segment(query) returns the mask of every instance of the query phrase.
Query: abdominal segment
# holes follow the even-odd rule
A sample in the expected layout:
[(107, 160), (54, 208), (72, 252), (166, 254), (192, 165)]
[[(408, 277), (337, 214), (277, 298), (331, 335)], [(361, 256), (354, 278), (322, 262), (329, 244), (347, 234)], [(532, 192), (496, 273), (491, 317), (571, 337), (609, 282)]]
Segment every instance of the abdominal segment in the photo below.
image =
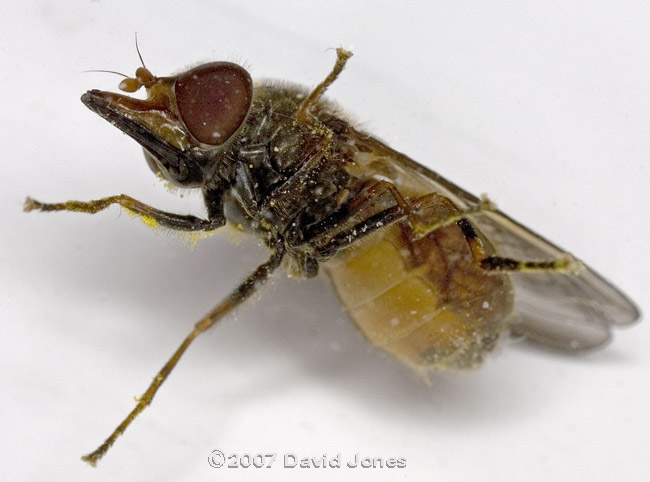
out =
[[(485, 353), (493, 348), (500, 334), (507, 328), (508, 318), (512, 308), (512, 293), (507, 275), (486, 274), (479, 266), (476, 256), (491, 254), (492, 249), (484, 240), (477, 254), (476, 243), (472, 248), (457, 223), (438, 229), (421, 239), (416, 239), (407, 220), (379, 230), (339, 253), (325, 265), (340, 298), (359, 328), (370, 342), (395, 356), (401, 361), (417, 369), (429, 367), (442, 368), (462, 368), (478, 365)], [(412, 213), (410, 221), (434, 223), (438, 217), (450, 215), (448, 207), (437, 205), (432, 211)]]

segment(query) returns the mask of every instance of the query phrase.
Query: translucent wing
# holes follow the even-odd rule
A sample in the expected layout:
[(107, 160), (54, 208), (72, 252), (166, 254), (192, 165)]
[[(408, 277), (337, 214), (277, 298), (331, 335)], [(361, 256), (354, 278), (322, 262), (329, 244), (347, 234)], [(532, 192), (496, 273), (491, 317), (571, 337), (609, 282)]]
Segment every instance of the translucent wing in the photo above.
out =
[[(514, 320), (511, 330), (514, 334), (545, 345), (568, 350), (577, 350), (595, 347), (606, 343), (610, 338), (610, 331), (612, 326), (632, 323), (640, 317), (639, 311), (627, 297), (593, 270), (587, 267), (577, 275), (549, 273), (515, 273), (511, 277), (515, 292), (515, 307)], [(476, 205), (480, 200), (475, 196), (370, 136), (353, 131), (354, 142), (360, 149), (359, 156), (366, 156), (365, 168), (367, 174), (388, 180), (396, 185), (405, 196), (412, 196), (434, 191), (446, 196), (463, 209)], [(562, 256), (565, 251), (515, 221), (500, 211), (485, 211), (471, 217), (475, 224), (495, 247), (499, 255), (521, 260), (540, 260)]]
[[(610, 337), (610, 326), (628, 324), (639, 318), (639, 311), (625, 295), (590, 268), (586, 268), (577, 275), (549, 273), (527, 274), (523, 273), (513, 274), (512, 279), (515, 290), (516, 321), (511, 331), (534, 341), (561, 348), (573, 350), (595, 347), (606, 343)], [(564, 251), (498, 211), (477, 217), (475, 221), (503, 255), (519, 259), (542, 259), (561, 256)]]

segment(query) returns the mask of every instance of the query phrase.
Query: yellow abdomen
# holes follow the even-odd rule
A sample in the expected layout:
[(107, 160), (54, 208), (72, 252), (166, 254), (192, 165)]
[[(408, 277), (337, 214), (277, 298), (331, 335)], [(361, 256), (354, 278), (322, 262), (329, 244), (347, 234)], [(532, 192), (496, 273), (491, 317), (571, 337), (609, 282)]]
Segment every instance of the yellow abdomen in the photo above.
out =
[[(505, 329), (512, 305), (512, 295), (508, 276), (485, 273), (478, 265), (466, 238), (456, 224), (438, 230), (419, 240), (415, 240), (407, 221), (380, 229), (337, 255), (324, 265), (341, 300), (360, 329), (370, 342), (395, 356), (403, 362), (414, 367), (461, 368), (475, 365), (481, 361), (483, 354), (493, 348), (501, 332)], [(480, 246), (484, 253), (493, 251), (484, 241)]]

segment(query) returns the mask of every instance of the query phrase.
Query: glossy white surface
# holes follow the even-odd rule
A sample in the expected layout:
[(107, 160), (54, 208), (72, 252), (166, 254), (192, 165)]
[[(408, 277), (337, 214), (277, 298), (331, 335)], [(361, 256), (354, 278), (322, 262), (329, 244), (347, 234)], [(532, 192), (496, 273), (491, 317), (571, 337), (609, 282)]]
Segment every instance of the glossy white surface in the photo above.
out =
[[(429, 388), (396, 363), (369, 347), (342, 311), (326, 280), (297, 283), (278, 275), (253, 302), (193, 346), (154, 401), (95, 470), (78, 460), (107, 436), (195, 322), (265, 257), (254, 242), (232, 245), (220, 234), (189, 250), (173, 235), (157, 234), (115, 209), (96, 215), (22, 213), (21, 204), (27, 194), (46, 201), (93, 198), (123, 192), (163, 209), (201, 213), (199, 196), (170, 194), (150, 173), (136, 144), (87, 110), (77, 99), (87, 88), (117, 89), (118, 76), (80, 71), (105, 68), (131, 74), (139, 64), (132, 40), (136, 30), (147, 67), (161, 76), (203, 60), (242, 60), (255, 77), (271, 77), (314, 86), (330, 70), (337, 45), (352, 49), (356, 55), (329, 93), (369, 130), (393, 146), (476, 193), (486, 192), (508, 213), (579, 256), (626, 291), (646, 313), (650, 310), (647, 213), (650, 148), (650, 10), (644, 2), (522, 2), (489, 7), (482, 2), (402, 2), (398, 8), (383, 2), (272, 2), (68, 2), (30, 1), (2, 6), (2, 117), (0, 277), (0, 421), (4, 479), (9, 480), (341, 480), (641, 480), (650, 468), (647, 455), (650, 394), (649, 322), (616, 333), (614, 342), (603, 350), (578, 357), (562, 356), (510, 342), (478, 372), (436, 374)], [(404, 469), (284, 469), (282, 454), (315, 457), (340, 453), (344, 461), (355, 456), (407, 458)], [(273, 469), (212, 469), (206, 460), (214, 448), (229, 453), (279, 453)]]

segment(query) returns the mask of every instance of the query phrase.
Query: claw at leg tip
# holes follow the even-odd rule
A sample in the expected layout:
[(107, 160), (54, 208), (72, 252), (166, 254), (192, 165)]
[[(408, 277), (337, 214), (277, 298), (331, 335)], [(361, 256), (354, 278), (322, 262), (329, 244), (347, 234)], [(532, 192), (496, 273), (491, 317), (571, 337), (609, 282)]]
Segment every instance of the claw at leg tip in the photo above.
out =
[(89, 454), (81, 457), (81, 461), (82, 459), (85, 463), (86, 462), (93, 467), (96, 467), (97, 465), (97, 460), (91, 455), (93, 454)]
[(23, 211), (25, 212), (29, 212), (36, 208), (37, 208), (38, 202), (36, 201), (32, 198), (28, 196), (25, 200), (23, 204)]

